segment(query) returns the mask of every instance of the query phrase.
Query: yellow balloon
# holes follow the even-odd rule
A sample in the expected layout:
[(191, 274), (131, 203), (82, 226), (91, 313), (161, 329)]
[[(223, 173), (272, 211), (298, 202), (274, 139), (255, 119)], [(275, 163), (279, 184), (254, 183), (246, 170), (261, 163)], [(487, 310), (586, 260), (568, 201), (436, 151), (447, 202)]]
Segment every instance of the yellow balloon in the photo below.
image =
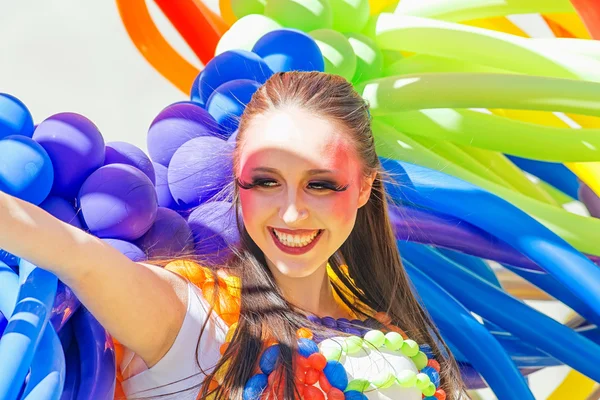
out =
[(219, 0), (219, 8), (221, 15), (225, 22), (231, 26), (237, 19), (233, 11), (231, 3), (231, 0)]
[(369, 0), (370, 10), (370, 15), (376, 15), (382, 12), (392, 12), (395, 8), (399, 0)]

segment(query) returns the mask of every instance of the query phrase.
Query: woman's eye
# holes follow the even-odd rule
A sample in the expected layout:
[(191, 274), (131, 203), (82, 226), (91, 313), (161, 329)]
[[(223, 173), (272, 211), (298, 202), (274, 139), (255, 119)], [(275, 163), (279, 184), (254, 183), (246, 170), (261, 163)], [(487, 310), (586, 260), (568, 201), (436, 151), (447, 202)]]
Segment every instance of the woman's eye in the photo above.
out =
[(277, 186), (277, 182), (275, 180), (263, 179), (262, 180), (258, 180), (254, 182), (254, 185), (268, 188)]

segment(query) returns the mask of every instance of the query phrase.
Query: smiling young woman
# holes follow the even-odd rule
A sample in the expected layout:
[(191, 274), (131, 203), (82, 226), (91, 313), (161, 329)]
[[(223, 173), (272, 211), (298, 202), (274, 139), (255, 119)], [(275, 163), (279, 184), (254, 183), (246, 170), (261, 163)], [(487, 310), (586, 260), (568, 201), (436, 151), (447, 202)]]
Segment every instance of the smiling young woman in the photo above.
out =
[(60, 221), (35, 206), (0, 193), (0, 224), (11, 227), (10, 235), (0, 233), (0, 247), (55, 273), (72, 288), (82, 302), (120, 344), (119, 371), (127, 398), (294, 399), (469, 399), (453, 356), (413, 292), (400, 258), (388, 214), (383, 172), (376, 152), (367, 104), (343, 77), (317, 72), (291, 72), (274, 74), (254, 95), (241, 118), (233, 156), (232, 205), (241, 240), (231, 251), (230, 259), (219, 265), (209, 265), (200, 254), (187, 254), (172, 260), (154, 260), (147, 264), (134, 263), (102, 241)]

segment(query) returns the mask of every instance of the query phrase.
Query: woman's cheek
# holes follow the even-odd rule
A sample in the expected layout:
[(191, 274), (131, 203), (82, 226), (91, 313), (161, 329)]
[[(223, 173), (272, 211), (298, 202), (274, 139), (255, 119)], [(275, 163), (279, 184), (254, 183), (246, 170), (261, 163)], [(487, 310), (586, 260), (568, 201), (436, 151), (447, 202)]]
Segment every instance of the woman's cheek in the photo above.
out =
[(338, 195), (333, 197), (331, 201), (328, 205), (328, 209), (327, 211), (329, 215), (336, 220), (342, 222), (351, 222), (354, 218), (357, 211), (357, 202), (354, 198), (351, 193), (347, 193), (343, 192)]

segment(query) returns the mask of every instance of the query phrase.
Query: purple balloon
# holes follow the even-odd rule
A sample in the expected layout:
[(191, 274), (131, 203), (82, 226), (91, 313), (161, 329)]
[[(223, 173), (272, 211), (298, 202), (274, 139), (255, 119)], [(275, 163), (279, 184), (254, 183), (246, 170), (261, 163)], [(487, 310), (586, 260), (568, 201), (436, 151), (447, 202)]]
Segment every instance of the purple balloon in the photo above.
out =
[(192, 232), (185, 219), (175, 211), (165, 208), (159, 207), (155, 221), (151, 228), (146, 234), (135, 242), (150, 257), (174, 257), (183, 252), (191, 250), (193, 243)]
[(83, 229), (81, 222), (73, 205), (66, 200), (60, 197), (54, 196), (49, 196), (45, 201), (40, 204), (40, 207), (57, 218), (78, 228)]
[(235, 145), (237, 138), (239, 130), (235, 130), (227, 140), (228, 143), (231, 143)]
[(234, 207), (231, 203), (218, 201), (200, 205), (191, 213), (188, 219), (188, 223), (193, 233), (196, 253), (205, 257), (210, 262), (218, 264), (224, 262), (226, 258), (231, 254), (227, 245), (236, 245), (240, 239), (235, 216)]
[(7, 319), (6, 318), (2, 313), (0, 310), (0, 337), (1, 337), (8, 323)]
[(149, 129), (147, 137), (147, 145), (150, 157), (155, 162), (168, 167), (171, 159), (173, 155), (180, 146), (191, 139), (204, 136), (221, 136), (221, 131), (219, 126), (212, 116), (205, 110), (197, 104), (192, 102), (179, 102), (171, 105), (162, 110), (152, 123)]
[(171, 193), (180, 208), (191, 208), (210, 200), (223, 200), (229, 193), (221, 193), (228, 183), (232, 182), (232, 160), (231, 155), (233, 147), (223, 140), (213, 137), (200, 137), (188, 141), (177, 150), (172, 159), (168, 169), (168, 182)]
[(114, 141), (106, 144), (104, 165), (119, 163), (131, 165), (142, 171), (150, 180), (154, 185), (156, 181), (154, 167), (148, 156), (139, 148), (132, 144), (120, 141)]
[(157, 195), (158, 201), (158, 206), (172, 209), (177, 209), (177, 204), (173, 198), (168, 185), (168, 169), (161, 164), (153, 162), (156, 177), (155, 190)]
[(118, 239), (104, 238), (103, 241), (109, 244), (131, 260), (135, 262), (142, 262), (147, 260), (147, 256), (142, 249), (141, 249), (136, 245), (130, 242), (123, 240)]
[(91, 232), (98, 237), (131, 240), (137, 239), (149, 230), (155, 219), (158, 205), (154, 186), (147, 176), (138, 169), (127, 164), (111, 164), (102, 167), (96, 171), (83, 183), (79, 195), (79, 203), (83, 220)]
[(592, 189), (584, 183), (580, 181), (580, 186), (578, 192), (578, 197), (581, 202), (585, 205), (589, 212), (591, 216), (596, 218), (600, 218), (600, 199)]
[(105, 147), (103, 138), (97, 127), (90, 120), (83, 116), (75, 113), (61, 113), (52, 116), (40, 123), (34, 132), (33, 137), (47, 152), (54, 167), (54, 182), (52, 193), (68, 199), (76, 197), (79, 189), (85, 179), (94, 171), (103, 165), (105, 154)]

